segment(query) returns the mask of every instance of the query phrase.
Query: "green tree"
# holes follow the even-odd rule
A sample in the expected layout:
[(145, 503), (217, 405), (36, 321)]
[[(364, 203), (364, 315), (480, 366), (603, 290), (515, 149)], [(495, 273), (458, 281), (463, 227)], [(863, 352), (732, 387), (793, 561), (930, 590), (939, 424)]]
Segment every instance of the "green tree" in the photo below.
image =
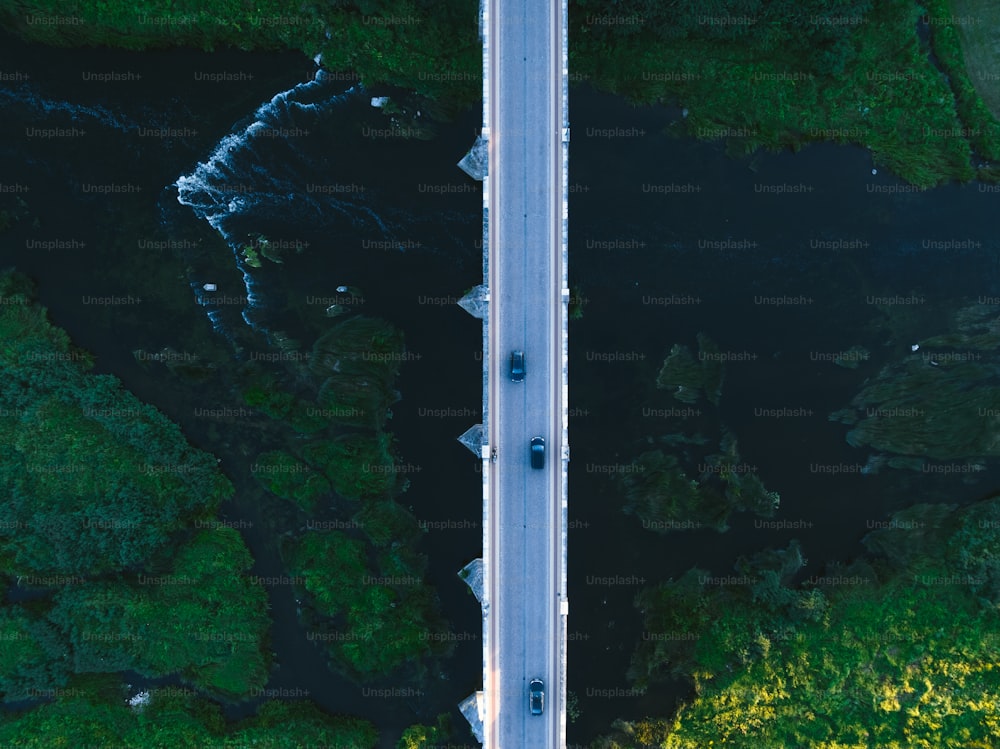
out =
[(732, 509), (732, 503), (719, 492), (710, 487), (704, 488), (685, 474), (675, 456), (656, 450), (646, 452), (637, 457), (622, 478), (626, 503), (624, 512), (636, 514), (642, 520), (644, 527), (662, 532), (668, 532), (675, 529), (694, 528), (704, 525), (721, 532), (728, 529), (727, 519)]
[(960, 509), (945, 505), (922, 505), (897, 513), (887, 527), (871, 534), (867, 542), (873, 556), (834, 568), (800, 588), (792, 585), (793, 575), (806, 563), (797, 544), (739, 559), (737, 579), (719, 586), (702, 570), (691, 570), (679, 579), (641, 592), (635, 602), (645, 613), (646, 637), (636, 650), (631, 675), (639, 688), (661, 678), (683, 676), (692, 682), (695, 694), (670, 717), (616, 722), (611, 734), (596, 741), (594, 747), (693, 749), (708, 746), (821, 749), (872, 746), (894, 749), (991, 747), (1000, 741), (1000, 675), (993, 667), (1000, 634), (992, 588), (993, 552), (1000, 540), (1000, 523), (993, 523), (1000, 500), (991, 498)]
[(432, 747), (446, 743), (451, 737), (451, 721), (449, 713), (438, 714), (435, 726), (416, 724), (405, 729), (396, 745), (396, 749), (432, 749)]
[(258, 374), (253, 378), (254, 382), (246, 387), (243, 393), (244, 402), (251, 407), (259, 409), (272, 418), (289, 424), (299, 433), (314, 433), (320, 431), (329, 423), (318, 409), (309, 402), (281, 389), (275, 378)]
[(331, 486), (325, 477), (285, 451), (277, 450), (260, 454), (251, 468), (254, 475), (268, 490), (280, 497), (294, 501), (306, 512), (310, 512), (315, 508), (316, 500), (331, 491)]
[(0, 690), (6, 700), (16, 700), (49, 695), (65, 686), (69, 673), (66, 657), (68, 647), (57, 631), (45, 621), (32, 616), (22, 607), (9, 605), (0, 609)]
[(49, 620), (64, 634), (72, 646), (73, 668), (76, 672), (115, 672), (131, 669), (152, 677), (178, 674), (198, 687), (228, 695), (244, 695), (256, 688), (262, 688), (267, 679), (266, 636), (269, 623), (265, 590), (246, 575), (253, 562), (238, 532), (225, 527), (199, 532), (179, 550), (169, 573), (160, 575), (138, 575), (132, 583), (103, 581), (65, 587), (56, 594)]
[(381, 432), (374, 435), (360, 434), (344, 435), (334, 439), (310, 442), (302, 448), (302, 456), (305, 461), (327, 477), (338, 494), (349, 499), (382, 497), (390, 494), (399, 483), (391, 450), (392, 436)]
[(984, 606), (995, 610), (1000, 609), (1000, 549), (997, 545), (1000, 528), (1000, 497), (994, 497), (975, 504), (957, 514), (955, 529), (947, 540), (946, 555), (954, 574), (967, 579), (970, 589)]
[(0, 558), (9, 560), (8, 571), (15, 574), (70, 575), (87, 576), (138, 568), (148, 558), (161, 551), (193, 520), (210, 516), (234, 490), (211, 455), (190, 447), (177, 426), (155, 409), (137, 400), (113, 376), (89, 374), (93, 358), (73, 348), (64, 332), (50, 325), (44, 308), (34, 303), (32, 283), (19, 273), (0, 273), (0, 402), (4, 409), (0, 422), (6, 437), (0, 449), (0, 509), (9, 520), (0, 530)]
[(217, 705), (191, 693), (152, 688), (148, 690), (143, 701), (130, 705), (125, 699), (131, 695), (116, 678), (108, 676), (78, 678), (53, 701), (30, 710), (0, 715), (0, 744), (31, 749), (49, 749), (53, 747), (121, 747), (125, 749), (242, 749), (249, 746), (268, 747), (275, 749), (300, 749), (304, 747), (327, 746), (342, 749), (374, 749), (378, 742), (378, 733), (370, 722), (353, 717), (328, 715), (309, 701), (269, 701), (262, 704), (255, 715), (233, 724), (227, 724)]
[(331, 642), (336, 661), (343, 664), (355, 675), (366, 677), (387, 674), (409, 662), (414, 662), (431, 653), (435, 646), (444, 650), (443, 640), (432, 637), (432, 631), (440, 631), (444, 625), (438, 620), (434, 593), (421, 579), (423, 558), (402, 547), (386, 549), (380, 557), (380, 567), (375, 569), (369, 564), (363, 543), (340, 532), (310, 533), (299, 541), (289, 553), (289, 566), (295, 576), (301, 576), (317, 613), (332, 620), (331, 625), (340, 629), (339, 636)]

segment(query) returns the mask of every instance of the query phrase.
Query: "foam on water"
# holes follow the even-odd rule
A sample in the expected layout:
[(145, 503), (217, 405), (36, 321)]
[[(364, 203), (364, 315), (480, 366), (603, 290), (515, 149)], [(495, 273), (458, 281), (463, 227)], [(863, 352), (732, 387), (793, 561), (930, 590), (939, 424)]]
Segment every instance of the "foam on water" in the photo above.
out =
[(163, 113), (152, 110), (142, 112), (143, 120), (140, 122), (125, 114), (118, 108), (114, 109), (98, 104), (88, 105), (45, 96), (37, 85), (23, 82), (16, 86), (0, 86), (0, 108), (6, 109), (16, 105), (27, 107), (42, 116), (49, 118), (67, 117), (75, 123), (82, 123), (88, 119), (104, 127), (127, 133), (145, 128), (169, 127), (169, 122)]
[[(330, 223), (332, 218), (354, 226), (375, 224), (382, 232), (389, 232), (388, 227), (359, 194), (343, 195), (314, 194), (308, 191), (301, 171), (310, 168), (312, 159), (303, 150), (298, 136), (316, 128), (321, 119), (363, 92), (360, 83), (343, 92), (325, 71), (319, 70), (313, 79), (276, 94), (220, 141), (206, 162), (199, 162), (194, 170), (176, 180), (177, 200), (211, 225), (230, 246), (236, 266), (241, 272), (246, 291), (247, 304), (242, 313), (242, 320), (255, 331), (268, 333), (263, 324), (266, 296), (243, 254), (248, 239), (239, 232), (246, 229), (249, 218), (287, 218), (303, 225), (317, 226)], [(220, 316), (211, 317), (215, 329), (229, 338)], [(192, 283), (192, 289), (199, 298), (206, 294), (201, 279)]]

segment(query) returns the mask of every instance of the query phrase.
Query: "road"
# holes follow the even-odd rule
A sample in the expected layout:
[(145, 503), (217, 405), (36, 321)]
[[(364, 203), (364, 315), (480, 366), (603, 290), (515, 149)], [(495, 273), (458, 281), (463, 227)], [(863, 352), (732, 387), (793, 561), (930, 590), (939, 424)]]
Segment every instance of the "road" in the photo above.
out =
[[(565, 600), (564, 541), (564, 348), (565, 313), (563, 251), (563, 9), (560, 3), (543, 0), (488, 0), (488, 86), (489, 162), (487, 182), (489, 250), (489, 321), (488, 442), (499, 450), (490, 472), (487, 571), (488, 629), (485, 677), (484, 745), (490, 749), (558, 749), (565, 746), (565, 629), (561, 602)], [(535, 677), (545, 681), (545, 708), (541, 717), (529, 714), (528, 682)], [(535, 435), (546, 440), (545, 470), (531, 469), (529, 443)], [(527, 376), (520, 384), (510, 381), (510, 352), (524, 350)]]

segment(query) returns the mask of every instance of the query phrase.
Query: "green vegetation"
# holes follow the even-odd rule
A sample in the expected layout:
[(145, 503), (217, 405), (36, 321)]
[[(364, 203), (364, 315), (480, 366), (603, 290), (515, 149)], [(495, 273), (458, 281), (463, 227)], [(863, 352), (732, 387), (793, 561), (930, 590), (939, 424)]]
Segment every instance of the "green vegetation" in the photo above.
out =
[[(997, 167), (972, 165), (972, 148), (981, 158), (998, 159), (1000, 125), (984, 100), (996, 102), (996, 92), (981, 72), (995, 69), (988, 34), (993, 10), (972, 14), (985, 20), (981, 30), (950, 22), (974, 0), (925, 0), (922, 7), (903, 0), (874, 3), (869, 0), (771, 0), (727, 0), (709, 5), (628, 0), (609, 8), (598, 0), (581, 0), (570, 5), (570, 69), (574, 77), (641, 103), (678, 100), (690, 113), (677, 131), (708, 139), (726, 138), (732, 153), (748, 153), (758, 148), (798, 148), (809, 141), (828, 140), (865, 145), (876, 159), (916, 185), (928, 186), (952, 179), (1000, 179)], [(134, 49), (171, 45), (192, 45), (208, 49), (226, 45), (247, 49), (296, 48), (311, 57), (321, 51), (327, 69), (353, 71), (367, 84), (388, 83), (417, 91), (438, 103), (423, 110), (456, 110), (479, 99), (481, 79), (481, 50), (476, 29), (477, 4), (468, 0), (429, 3), (425, 0), (341, 0), (326, 6), (301, 6), (292, 12), (275, 0), (248, 7), (226, 0), (209, 2), (148, 0), (138, 5), (79, 0), (68, 6), (55, 0), (4, 0), (0, 5), (0, 20), (29, 40), (66, 45), (103, 44)], [(949, 79), (934, 67), (916, 33), (917, 19), (928, 12), (932, 46)], [(39, 17), (80, 18), (82, 23), (41, 23)], [(975, 87), (965, 71), (966, 61), (978, 79)]]
[(336, 421), (351, 425), (380, 427), (387, 417), (389, 406), (399, 398), (393, 385), (405, 356), (402, 333), (384, 320), (358, 315), (339, 321), (316, 341), (309, 359), (310, 372), (321, 381), (317, 401), (318, 405)]
[(262, 264), (260, 257), (257, 251), (254, 247), (248, 245), (243, 248), (242, 255), (248, 266), (255, 268), (261, 268)]
[[(619, 485), (625, 499), (624, 513), (638, 515), (644, 528), (662, 533), (708, 527), (722, 533), (728, 530), (728, 519), (733, 511), (749, 511), (763, 517), (772, 517), (780, 502), (779, 494), (766, 490), (754, 467), (741, 461), (735, 437), (720, 424), (722, 434), (719, 454), (707, 454), (700, 450), (701, 458), (695, 468), (693, 447), (683, 449), (684, 462), (675, 454), (658, 449), (646, 450), (621, 472)], [(725, 372), (718, 346), (707, 334), (699, 332), (697, 336), (698, 354), (696, 358), (686, 346), (674, 343), (656, 378), (656, 389), (669, 391), (674, 398), (684, 403), (694, 404), (705, 398), (716, 407), (720, 401)], [(709, 438), (699, 433), (694, 435), (678, 432), (649, 439), (669, 448), (676, 449), (678, 445), (703, 446), (710, 443)], [(701, 415), (700, 409), (685, 409), (688, 415)], [(693, 470), (698, 471), (695, 479), (687, 474)]]
[(717, 345), (705, 333), (699, 333), (697, 337), (699, 348), (697, 362), (688, 347), (678, 344), (674, 344), (658, 375), (656, 383), (658, 388), (672, 391), (673, 397), (682, 402), (692, 404), (705, 396), (713, 405), (718, 405), (724, 377), (724, 370)]
[[(228, 46), (246, 50), (296, 49), (311, 58), (320, 52), (328, 70), (354, 71), (365, 84), (391, 83), (460, 106), (474, 102), (481, 93), (481, 48), (476, 30), (477, 3), (466, 0), (379, 0), (337, 0), (322, 4), (290, 5), (279, 0), (262, 0), (249, 5), (233, 0), (139, 0), (130, 3), (117, 0), (4, 0), (0, 5), (0, 23), (31, 41), (64, 46), (102, 45), (137, 50), (169, 46), (191, 46), (208, 50)], [(51, 18), (79, 20), (54, 22)]]
[[(705, 139), (725, 139), (733, 156), (761, 149), (799, 148), (814, 140), (858, 144), (870, 149), (874, 159), (916, 185), (927, 187), (951, 180), (1000, 179), (1000, 168), (972, 159), (1000, 159), (1000, 123), (997, 119), (997, 87), (985, 73), (995, 70), (994, 7), (976, 0), (884, 0), (720, 0), (710, 3), (662, 3), (655, 0), (623, 0), (610, 7), (601, 0), (578, 0), (569, 5), (570, 75), (638, 103), (678, 102), (687, 113), (672, 131)], [(143, 0), (137, 4), (110, 0), (0, 0), (0, 22), (32, 41), (63, 45), (104, 45), (137, 49), (181, 44), (209, 49), (228, 45), (243, 49), (296, 49), (311, 57), (321, 52), (327, 69), (355, 72), (366, 85), (385, 83), (416, 91), (428, 100), (419, 108), (441, 116), (475, 103), (481, 95), (481, 47), (477, 31), (477, 3), (472, 0), (345, 0), (290, 9), (278, 0), (265, 0), (250, 6), (230, 0)], [(928, 15), (930, 46), (917, 35), (918, 18)], [(971, 28), (952, 19), (968, 14), (984, 22)], [(251, 248), (247, 261), (260, 264), (260, 252)], [(80, 19), (77, 23), (44, 22), (54, 17)], [(929, 59), (932, 49), (944, 70), (940, 72)]]
[(918, 505), (895, 515), (888, 525), (865, 538), (872, 557), (809, 579), (802, 587), (792, 587), (789, 580), (804, 563), (797, 545), (739, 561), (733, 578), (718, 580), (702, 570), (691, 570), (681, 578), (642, 592), (635, 605), (646, 612), (646, 635), (636, 653), (631, 674), (639, 689), (670, 675), (691, 679), (695, 696), (671, 718), (616, 723), (614, 733), (591, 744), (596, 749), (655, 747), (686, 749), (716, 746), (813, 749), (879, 747), (890, 749), (961, 749), (994, 747), (1000, 739), (1000, 676), (994, 666), (1000, 633), (996, 612), (1000, 597), (1000, 566), (996, 552), (1000, 536), (1000, 498), (992, 498), (958, 510), (954, 506)]
[[(373, 429), (380, 429), (390, 415), (389, 408), (400, 396), (393, 386), (401, 365), (406, 358), (402, 333), (385, 320), (361, 316), (352, 316), (336, 322), (315, 342), (312, 352), (304, 356), (308, 362), (306, 371), (317, 383), (310, 398), (304, 398), (284, 390), (273, 375), (257, 371), (251, 372), (243, 392), (243, 401), (276, 420), (287, 423), (297, 432), (311, 434), (322, 431), (333, 425)], [(279, 334), (277, 344), (283, 348), (289, 348), (289, 340)]]
[(349, 499), (378, 498), (406, 488), (406, 482), (398, 477), (392, 450), (393, 439), (390, 434), (380, 431), (373, 434), (359, 433), (346, 434), (327, 439), (314, 439), (300, 446), (298, 457), (280, 449), (260, 454), (252, 467), (255, 477), (270, 491), (280, 497), (291, 500), (308, 512), (314, 508), (316, 499), (334, 489), (339, 496)]
[[(996, 5), (988, 0), (952, 0), (950, 8), (956, 16), (976, 20), (972, 23), (957, 24), (957, 30), (966, 70), (975, 87), (994, 116), (1000, 118), (1000, 82), (993, 73), (998, 69), (1000, 49), (997, 44), (997, 35), (1000, 28), (1000, 19)], [(928, 6), (937, 10), (939, 0), (935, 0)], [(948, 65), (953, 62), (949, 58)]]
[(725, 432), (720, 445), (721, 452), (708, 456), (701, 468), (702, 472), (700, 480), (703, 482), (716, 475), (724, 486), (725, 496), (735, 509), (750, 511), (762, 517), (771, 517), (779, 505), (781, 497), (775, 492), (767, 491), (755, 471), (756, 467), (744, 463), (739, 454), (737, 442), (731, 432)]
[(421, 657), (448, 652), (447, 641), (431, 633), (447, 631), (447, 624), (438, 616), (435, 591), (422, 581), (428, 560), (414, 548), (423, 535), (415, 517), (393, 498), (409, 487), (395, 459), (392, 434), (382, 430), (390, 406), (398, 397), (393, 384), (405, 357), (402, 333), (384, 320), (356, 315), (337, 321), (315, 343), (307, 365), (296, 372), (319, 383), (316, 406), (279, 388), (275, 379), (255, 375), (255, 385), (244, 393), (248, 403), (268, 410), (273, 417), (292, 427), (300, 414), (326, 420), (322, 430), (305, 440), (288, 441), (289, 450), (272, 450), (258, 456), (253, 473), (272, 493), (295, 502), (307, 514), (316, 515), (316, 499), (331, 491), (350, 502), (351, 518), (340, 518), (344, 528), (358, 528), (362, 533), (324, 532), (289, 533), (283, 538), (282, 553), (291, 575), (304, 579), (300, 617), (328, 643), (332, 664), (358, 680), (384, 676), (409, 665), (419, 671)]
[(414, 569), (407, 563), (405, 547), (391, 548), (382, 553), (378, 570), (369, 563), (363, 542), (336, 531), (311, 533), (297, 542), (289, 555), (289, 566), (294, 576), (302, 576), (318, 614), (344, 624), (330, 644), (336, 662), (342, 664), (355, 676), (368, 678), (388, 674), (408, 662), (413, 662), (431, 653), (433, 649), (429, 634), (435, 622), (435, 599), (432, 589), (421, 582), (422, 569)]
[(27, 699), (34, 696), (45, 695), (48, 691), (64, 687), (69, 675), (68, 665), (63, 657), (66, 647), (59, 634), (48, 622), (32, 616), (21, 606), (9, 605), (0, 609), (0, 690), (6, 699), (12, 700)]
[[(791, 624), (822, 615), (826, 605), (822, 593), (814, 591), (796, 591), (784, 586), (804, 564), (799, 545), (793, 541), (786, 550), (763, 552), (737, 562), (735, 575), (720, 579), (701, 569), (691, 569), (679, 579), (644, 591), (637, 597), (636, 606), (647, 608), (646, 627), (651, 636), (642, 642), (636, 652), (630, 674), (637, 688), (646, 689), (654, 680), (668, 676), (677, 677), (690, 675), (710, 667), (713, 674), (742, 659), (743, 664), (756, 649), (756, 632), (785, 633)], [(769, 631), (779, 614), (781, 627)]]
[[(253, 371), (243, 392), (244, 402), (300, 433), (317, 435), (312, 439), (295, 447), (295, 455), (281, 449), (260, 454), (255, 464), (255, 476), (274, 494), (293, 501), (308, 513), (313, 510), (317, 498), (333, 489), (344, 498), (378, 497), (405, 488), (405, 482), (398, 481), (392, 450), (392, 437), (381, 429), (398, 394), (393, 388), (404, 354), (402, 333), (382, 319), (354, 316), (336, 322), (317, 340), (301, 374), (311, 375), (319, 384), (315, 402), (282, 389), (274, 375)], [(361, 428), (366, 431), (326, 436), (335, 425)], [(287, 338), (280, 338), (278, 346), (289, 343)]]
[(280, 450), (260, 454), (251, 468), (256, 478), (270, 491), (280, 497), (291, 500), (308, 512), (312, 511), (318, 498), (331, 491), (330, 483), (320, 474), (288, 453)]
[[(192, 523), (207, 520), (232, 490), (211, 456), (188, 447), (176, 426), (123, 390), (115, 378), (87, 374), (93, 358), (72, 348), (65, 334), (47, 323), (44, 309), (31, 303), (33, 289), (25, 277), (11, 273), (0, 276), (0, 397), (0, 425), (11, 438), (0, 445), (0, 478), (6, 491), (5, 516), (14, 519), (0, 530), (0, 559), (25, 585), (52, 589), (51, 597), (0, 609), (0, 686), (6, 698), (67, 695), (68, 686), (89, 675), (133, 670), (148, 677), (177, 675), (200, 690), (225, 699), (243, 698), (264, 687), (268, 679), (267, 598), (263, 588), (246, 576), (253, 562), (238, 532), (224, 526), (192, 533)], [(305, 579), (311, 610), (325, 618), (321, 627), (344, 626), (334, 653), (336, 662), (359, 678), (387, 674), (430, 653), (447, 650), (429, 634), (446, 628), (437, 616), (434, 591), (422, 582), (427, 560), (411, 548), (422, 535), (414, 517), (391, 498), (407, 484), (398, 477), (390, 437), (377, 421), (371, 429), (298, 441), (295, 454), (282, 449), (262, 453), (253, 467), (254, 475), (271, 491), (312, 512), (319, 497), (332, 491), (364, 503), (355, 516), (371, 544), (342, 534), (308, 534), (295, 545), (289, 568)], [(385, 414), (403, 352), (401, 334), (382, 321), (350, 317), (317, 342), (318, 359), (307, 371), (330, 380), (330, 373), (375, 387), (381, 406), (366, 398), (366, 414)], [(58, 702), (2, 725), (29, 745), (34, 725), (73, 741), (100, 745), (104, 733), (139, 737), (152, 728), (145, 716), (133, 730), (128, 723), (131, 710), (113, 716), (106, 705)], [(329, 431), (334, 422), (304, 399), (278, 389), (273, 378), (256, 373), (242, 395), (246, 402), (300, 433)], [(295, 723), (300, 709), (272, 704), (240, 729), (241, 741), (272, 741), (279, 722)], [(370, 746), (374, 739), (367, 723), (347, 729), (340, 723), (305, 728), (305, 734), (336, 741), (337, 746)], [(192, 715), (174, 725), (154, 729), (172, 741), (204, 731)], [(228, 746), (229, 737), (202, 737), (171, 745)], [(59, 711), (71, 704), (73, 719)], [(286, 742), (298, 747), (301, 735)]]
[(370, 542), (378, 549), (393, 546), (409, 546), (415, 544), (422, 534), (414, 516), (397, 502), (388, 500), (373, 500), (365, 503), (364, 507), (354, 516), (354, 520), (364, 531)]
[(9, 574), (78, 575), (87, 576), (136, 568), (151, 556), (169, 547), (178, 533), (196, 519), (208, 517), (234, 491), (211, 455), (190, 447), (177, 427), (156, 410), (140, 402), (112, 376), (88, 374), (93, 358), (72, 347), (65, 333), (49, 325), (44, 308), (32, 303), (34, 291), (28, 278), (9, 272), (0, 276), (0, 432), (6, 436), (0, 448), (0, 506), (6, 521), (0, 529), (0, 555)]
[(349, 426), (370, 427), (382, 424), (387, 417), (389, 405), (396, 400), (396, 394), (380, 390), (378, 386), (374, 387), (362, 378), (355, 376), (332, 373), (324, 380), (317, 397), (320, 410), (331, 422)]
[(292, 702), (270, 701), (261, 707), (258, 714), (233, 732), (225, 747), (235, 749), (247, 746), (264, 746), (279, 749), (298, 749), (303, 746), (327, 746), (339, 749), (373, 749), (377, 744), (377, 733), (370, 722), (356, 718), (343, 716), (329, 716), (311, 703), (299, 701)]
[(296, 431), (302, 433), (313, 433), (324, 429), (329, 423), (319, 411), (308, 402), (290, 393), (282, 391), (274, 378), (258, 374), (253, 379), (253, 384), (248, 385), (243, 392), (243, 399), (246, 404), (261, 411), (273, 419), (286, 422)]
[[(212, 456), (189, 446), (177, 426), (130, 394), (113, 376), (89, 374), (94, 358), (72, 346), (65, 333), (48, 322), (45, 309), (33, 302), (34, 288), (27, 277), (10, 270), (0, 275), (0, 430), (6, 436), (0, 448), (0, 483), (3, 489), (0, 561), (10, 583), (42, 592), (24, 604), (0, 606), (0, 689), (5, 700), (61, 697), (81, 691), (74, 686), (94, 674), (133, 670), (151, 677), (177, 675), (203, 690), (225, 697), (244, 697), (267, 682), (266, 635), (269, 624), (265, 591), (245, 576), (253, 561), (239, 533), (226, 527), (196, 533), (193, 526), (211, 520), (217, 506), (234, 492)], [(24, 746), (45, 713), (34, 711), (2, 724), (7, 736), (24, 728), (16, 743)], [(86, 736), (87, 726), (61, 717), (62, 726), (50, 725), (53, 735)]]
[[(959, 114), (964, 122), (972, 126), (964, 133), (981, 157), (995, 161), (1000, 160), (1000, 87), (996, 77), (997, 64), (1000, 60), (997, 31), (1000, 14), (995, 4), (976, 0), (925, 0), (932, 25), (934, 50), (949, 77)], [(964, 18), (964, 22), (952, 23), (950, 18)]]
[(567, 309), (567, 315), (569, 320), (578, 320), (583, 318), (584, 314), (584, 306), (590, 301), (584, 295), (580, 286), (573, 286), (568, 302)]
[(984, 419), (978, 412), (995, 413), (1000, 406), (1000, 389), (990, 368), (977, 363), (962, 362), (951, 365), (948, 373), (943, 375), (927, 364), (920, 356), (913, 356), (901, 363), (887, 367), (851, 403), (868, 414), (847, 434), (847, 441), (854, 447), (869, 445), (877, 449), (902, 455), (927, 457), (939, 460), (957, 459), (1000, 454), (1000, 428), (995, 419)]
[(625, 512), (639, 516), (645, 528), (666, 532), (670, 530), (708, 526), (720, 531), (727, 529), (726, 520), (729, 514), (729, 509), (721, 496), (713, 491), (701, 491), (697, 482), (685, 475), (676, 457), (658, 450), (644, 453), (633, 461), (623, 479), (626, 501)]
[(749, 511), (763, 517), (771, 517), (781, 501), (777, 493), (767, 491), (759, 478), (739, 456), (735, 438), (727, 432), (723, 438), (720, 453), (707, 456), (699, 466), (700, 476), (696, 481), (686, 475), (677, 457), (658, 450), (645, 452), (635, 459), (623, 474), (622, 481), (626, 502), (624, 512), (638, 515), (644, 527), (662, 533), (678, 530), (710, 527), (720, 532), (728, 530), (727, 518), (733, 511)]
[(1000, 378), (996, 376), (997, 350), (1000, 345), (1000, 329), (997, 306), (973, 304), (956, 310), (949, 323), (949, 332), (919, 341), (919, 349), (884, 367), (853, 399), (850, 408), (831, 414), (830, 419), (854, 425), (845, 438), (853, 447), (870, 446), (895, 456), (941, 460), (974, 460), (1000, 454)]
[(327, 715), (310, 702), (265, 702), (255, 715), (228, 728), (218, 706), (178, 689), (148, 690), (148, 701), (131, 707), (125, 699), (130, 695), (112, 677), (103, 676), (78, 679), (54, 701), (27, 712), (0, 715), (0, 744), (28, 749), (50, 749), (54, 747), (121, 747), (129, 749), (162, 749), (184, 747), (211, 749), (244, 749), (250, 745), (272, 749), (300, 749), (305, 746), (329, 746), (341, 749), (373, 749), (377, 744), (377, 731), (369, 722), (354, 718)]
[(274, 263), (283, 264), (284, 262), (281, 256), (282, 250), (276, 246), (272, 246), (270, 240), (263, 236), (264, 235), (251, 235), (252, 238), (250, 243), (244, 246), (242, 251), (242, 255), (248, 266), (255, 268), (260, 268), (264, 266), (260, 258), (264, 258)]
[(378, 497), (391, 493), (397, 486), (397, 474), (391, 450), (392, 436), (383, 432), (379, 432), (374, 435), (352, 434), (325, 441), (313, 441), (303, 447), (302, 454), (305, 461), (322, 472), (328, 477), (335, 491), (342, 496), (351, 499)]
[(452, 729), (450, 715), (444, 712), (438, 716), (435, 726), (430, 726), (418, 724), (406, 728), (397, 744), (397, 749), (432, 749), (437, 746), (443, 745), (449, 741)]
[(130, 668), (150, 677), (177, 673), (197, 687), (230, 696), (247, 695), (251, 690), (264, 688), (268, 674), (263, 652), (269, 622), (266, 593), (262, 587), (245, 577), (253, 561), (238, 532), (223, 526), (200, 532), (178, 551), (169, 573), (152, 576), (140, 575), (133, 581), (97, 582), (67, 586), (56, 595), (48, 619), (60, 629), (72, 646), (72, 659), (75, 672), (116, 672)]
[[(917, 21), (924, 10), (908, 0), (770, 0), (725, 0), (713, 3), (660, 3), (653, 0), (626, 0), (610, 8), (599, 0), (580, 0), (570, 5), (570, 70), (581, 79), (641, 103), (676, 101), (687, 109), (687, 116), (674, 132), (706, 139), (726, 139), (731, 154), (749, 153), (758, 148), (799, 148), (810, 141), (827, 140), (870, 147), (874, 158), (913, 184), (927, 187), (949, 180), (969, 180), (978, 174), (971, 162), (972, 150), (994, 159), (1000, 151), (998, 124), (962, 72), (958, 38), (948, 18), (954, 15), (951, 3), (941, 0), (924, 3), (932, 15), (932, 46), (950, 76), (950, 84), (933, 65), (917, 35)], [(985, 167), (977, 176), (992, 179), (993, 172)]]
[[(634, 604), (644, 615), (644, 632), (628, 674), (638, 694), (665, 680), (685, 679), (693, 689), (686, 703), (641, 720), (617, 721), (611, 733), (593, 742), (592, 749), (695, 749), (720, 745), (752, 749), (989, 748), (1000, 744), (1000, 677), (994, 667), (1000, 638), (1000, 553), (1000, 496), (958, 510), (954, 505), (917, 505), (901, 511), (863, 540), (869, 554), (794, 585), (806, 563), (798, 542), (738, 559), (732, 574), (719, 576), (698, 568), (640, 593)], [(924, 458), (973, 460), (996, 454), (1000, 440), (996, 350), (1000, 349), (998, 308), (974, 303), (949, 312), (942, 334), (920, 340), (918, 347), (867, 380), (849, 409), (834, 416), (856, 426), (847, 439), (886, 451), (875, 462), (920, 471)], [(678, 433), (648, 440), (658, 445), (685, 445), (683, 454), (650, 448), (620, 474), (627, 512), (638, 514), (646, 528), (665, 531), (704, 526), (724, 530), (731, 510), (746, 509), (766, 517), (774, 513), (780, 498), (766, 490), (752, 467), (741, 461), (735, 438), (724, 427), (720, 450), (701, 459), (695, 474), (691, 447), (701, 440)], [(702, 363), (713, 359), (675, 345), (656, 384), (683, 392), (687, 403), (697, 402), (704, 391)], [(898, 350), (916, 317), (891, 315), (879, 322)], [(857, 346), (844, 353), (844, 363), (865, 359), (865, 350)], [(985, 468), (970, 461), (970, 471)]]

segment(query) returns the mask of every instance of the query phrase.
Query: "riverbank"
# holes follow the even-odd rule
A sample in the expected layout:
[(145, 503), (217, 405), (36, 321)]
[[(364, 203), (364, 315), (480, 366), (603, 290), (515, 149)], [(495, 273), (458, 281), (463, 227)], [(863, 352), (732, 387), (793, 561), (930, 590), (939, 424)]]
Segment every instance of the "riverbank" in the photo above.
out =
[[(594, 3), (580, 3), (571, 28), (579, 32), (569, 52), (575, 77), (639, 103), (677, 103), (686, 115), (669, 127), (676, 135), (726, 141), (729, 155), (749, 154), (759, 148), (798, 150), (809, 143), (821, 141), (861, 145), (871, 150), (874, 166), (887, 168), (914, 185), (927, 187), (950, 181), (997, 181), (1000, 171), (988, 162), (1000, 160), (1000, 128), (966, 75), (951, 4), (945, 0), (928, 2), (929, 14), (922, 18), (920, 8), (905, 0), (892, 0), (861, 11), (862, 2), (839, 14), (807, 12), (808, 3), (784, 20), (702, 15), (683, 20), (657, 10), (657, 16), (613, 17), (586, 9)], [(669, 43), (657, 31), (670, 21), (681, 25)]]
[(371, 11), (366, 3), (337, 3), (326, 6), (311, 5), (291, 6), (279, 0), (265, 0), (248, 4), (227, 0), (144, 0), (137, 2), (83, 0), (71, 5), (54, 0), (0, 1), (0, 26), (21, 36), (26, 41), (65, 47), (103, 46), (131, 50), (189, 47), (210, 51), (230, 47), (246, 51), (298, 50), (313, 60), (320, 56), (326, 69), (340, 74), (347, 83), (360, 81), (368, 85), (388, 84), (415, 91), (456, 111), (475, 102), (481, 94), (481, 49), (476, 20), (478, 6), (474, 0), (445, 0), (426, 7), (416, 7), (406, 0), (379, 3), (379, 12)]
[[(677, 135), (724, 141), (731, 156), (749, 155), (758, 149), (795, 150), (820, 141), (862, 145), (871, 151), (873, 166), (887, 168), (914, 185), (927, 187), (952, 181), (1000, 181), (1000, 124), (983, 99), (992, 95), (992, 79), (965, 70), (970, 47), (979, 63), (988, 64), (971, 31), (987, 19), (957, 13), (955, 0), (928, 0), (925, 11), (906, 0), (841, 2), (831, 11), (828, 3), (771, 4), (764, 16), (706, 15), (703, 10), (641, 5), (616, 7), (614, 15), (598, 0), (572, 2), (569, 14), (571, 79), (623, 96), (638, 104), (676, 103), (686, 115), (669, 127)], [(4, 1), (0, 3), (0, 23), (33, 42), (65, 46), (100, 45), (130, 49), (191, 46), (208, 50), (229, 46), (247, 50), (296, 49), (336, 74), (371, 85), (386, 84), (412, 90), (436, 105), (427, 111), (445, 116), (475, 103), (481, 94), (481, 50), (476, 21), (479, 5), (472, 0), (452, 0), (424, 8), (399, 0), (382, 5), (376, 14), (360, 3), (319, 10), (313, 7), (291, 13), (278, 0), (265, 0), (249, 8), (222, 0), (212, 2), (148, 0), (142, 4), (79, 2), (70, 14), (56, 0)]]

